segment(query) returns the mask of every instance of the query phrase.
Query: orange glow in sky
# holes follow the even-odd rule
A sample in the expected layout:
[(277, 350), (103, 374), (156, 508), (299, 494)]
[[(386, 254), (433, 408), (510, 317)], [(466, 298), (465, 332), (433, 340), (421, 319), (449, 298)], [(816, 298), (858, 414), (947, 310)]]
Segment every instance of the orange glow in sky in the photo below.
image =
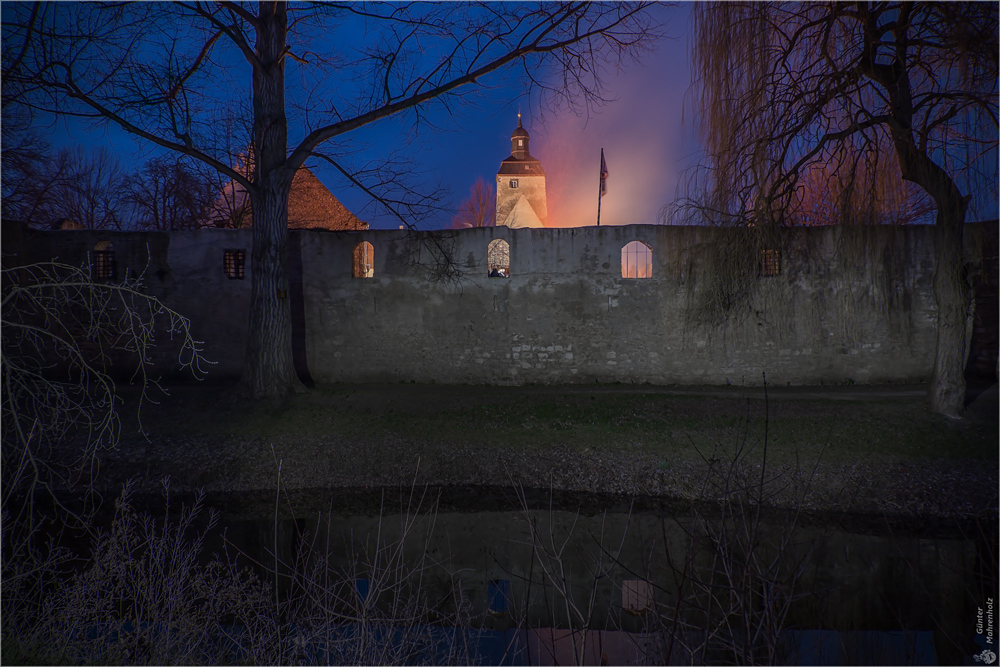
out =
[(678, 175), (683, 168), (685, 156), (695, 150), (693, 130), (682, 123), (682, 102), (689, 85), (686, 40), (681, 39), (661, 41), (659, 51), (649, 55), (643, 65), (632, 64), (617, 76), (608, 75), (608, 96), (616, 99), (589, 117), (568, 112), (546, 116), (530, 125), (532, 155), (541, 161), (547, 175), (548, 227), (592, 226), (596, 224), (600, 174), (600, 153), (604, 149), (608, 171), (607, 192), (601, 201), (601, 225), (655, 224), (660, 209), (674, 200)]

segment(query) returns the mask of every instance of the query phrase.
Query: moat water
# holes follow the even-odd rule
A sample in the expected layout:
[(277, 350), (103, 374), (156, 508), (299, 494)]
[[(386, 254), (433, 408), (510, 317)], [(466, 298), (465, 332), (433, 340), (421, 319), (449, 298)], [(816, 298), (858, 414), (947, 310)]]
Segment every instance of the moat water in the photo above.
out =
[[(657, 499), (557, 493), (539, 490), (464, 488), (391, 488), (206, 497), (205, 506), (221, 510), (219, 524), (207, 535), (205, 553), (227, 550), (277, 588), (279, 598), (290, 599), (307, 588), (295, 574), (316, 565), (340, 587), (329, 605), (338, 619), (378, 618), (389, 626), (415, 604), (434, 608), (437, 632), (474, 638), (473, 662), (546, 664), (743, 663), (749, 659), (782, 664), (968, 664), (985, 647), (976, 620), (997, 587), (996, 521), (926, 521), (884, 517), (760, 510), (740, 503), (696, 505)], [(163, 515), (157, 498), (135, 498), (135, 508)], [(191, 500), (173, 498), (170, 505), (174, 513)]]

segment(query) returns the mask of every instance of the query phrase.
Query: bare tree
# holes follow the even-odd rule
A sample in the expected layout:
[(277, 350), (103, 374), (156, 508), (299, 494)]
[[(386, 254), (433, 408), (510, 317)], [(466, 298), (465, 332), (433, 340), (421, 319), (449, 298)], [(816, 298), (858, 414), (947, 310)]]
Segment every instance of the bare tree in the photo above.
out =
[(123, 194), (124, 177), (117, 158), (105, 149), (87, 149), (80, 147), (59, 150), (54, 156), (49, 150), (48, 144), (36, 133), (12, 137), (13, 145), (3, 147), (3, 215), (33, 227), (46, 227), (62, 219), (70, 220), (80, 227), (91, 229), (121, 229), (129, 223), (129, 216)]
[(695, 6), (694, 64), (701, 112), (700, 129), (710, 162), (701, 174), (704, 195), (698, 197), (698, 209), (715, 220), (760, 227), (786, 222), (803, 174), (816, 163), (829, 165), (830, 172), (854, 180), (861, 192), (860, 164), (888, 146), (895, 155), (902, 178), (924, 190), (936, 206), (936, 266), (934, 289), (938, 313), (936, 354), (929, 393), (932, 410), (956, 418), (962, 413), (965, 390), (963, 371), (967, 321), (971, 300), (969, 259), (963, 257), (964, 224), (971, 198), (984, 192), (996, 195), (998, 9), (996, 3), (876, 3), (725, 3)]
[[(4, 86), (16, 101), (39, 111), (82, 115), (112, 123), (154, 144), (199, 159), (247, 189), (254, 210), (250, 331), (242, 387), (245, 395), (257, 398), (285, 395), (300, 388), (292, 360), (287, 258), (287, 203), (292, 176), (306, 160), (320, 155), (350, 179), (355, 155), (349, 133), (399, 114), (406, 114), (415, 130), (432, 104), (447, 110), (467, 99), (490, 73), (506, 70), (522, 87), (538, 87), (560, 99), (599, 102), (602, 91), (600, 72), (640, 53), (653, 36), (646, 5), (587, 3), (438, 4), (337, 4), (301, 7), (266, 1), (252, 7), (230, 2), (143, 5), (53, 4), (18, 5), (4, 22)], [(252, 92), (252, 137), (254, 169), (250, 179), (233, 168), (233, 155), (225, 152), (216, 119), (233, 108), (245, 106), (246, 79)], [(361, 181), (351, 179), (392, 210), (400, 208)], [(337, 48), (360, 33), (362, 42), (355, 50)], [(243, 65), (243, 83), (233, 78)]]
[(451, 223), (452, 229), (460, 229), (480, 227), (495, 227), (496, 207), (496, 198), (492, 186), (487, 186), (480, 175), (470, 189), (469, 197), (461, 203), (458, 210)]
[(2, 197), (0, 203), (3, 219), (17, 220), (27, 225), (34, 226), (49, 222), (50, 214), (45, 208), (51, 200), (47, 193), (52, 184), (49, 166), (49, 146), (37, 132), (12, 133), (5, 118), (3, 126), (2, 157), (0, 164), (2, 168)]
[(125, 177), (117, 157), (104, 147), (92, 149), (77, 147), (58, 151), (53, 161), (51, 181), (53, 185), (48, 192), (52, 198), (51, 207), (53, 219), (65, 218), (73, 221), (87, 229), (121, 229), (128, 226), (128, 214), (124, 194)]
[(195, 228), (200, 224), (207, 208), (212, 204), (215, 197), (215, 184), (188, 159), (175, 155), (162, 155), (149, 160), (140, 173), (125, 178), (125, 199), (133, 208), (135, 216), (133, 223), (136, 228), (160, 231), (168, 231)]

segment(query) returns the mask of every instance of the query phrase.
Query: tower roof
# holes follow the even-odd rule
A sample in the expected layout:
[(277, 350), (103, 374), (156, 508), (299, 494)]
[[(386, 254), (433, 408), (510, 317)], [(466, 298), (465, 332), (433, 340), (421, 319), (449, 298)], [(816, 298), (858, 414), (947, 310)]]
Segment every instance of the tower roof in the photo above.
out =
[(528, 160), (534, 160), (529, 153), (529, 133), (523, 127), (521, 121), (521, 115), (518, 111), (518, 124), (511, 136), (512, 154), (508, 160), (517, 160), (521, 161)]
[(519, 111), (518, 116), (518, 123), (517, 128), (513, 131), (511, 136), (512, 140), (521, 137), (525, 138), (529, 137), (529, 133), (523, 128), (521, 120), (521, 115)]
[(529, 156), (527, 159), (521, 159), (511, 156), (501, 162), (497, 175), (512, 176), (544, 176), (545, 172), (539, 160)]

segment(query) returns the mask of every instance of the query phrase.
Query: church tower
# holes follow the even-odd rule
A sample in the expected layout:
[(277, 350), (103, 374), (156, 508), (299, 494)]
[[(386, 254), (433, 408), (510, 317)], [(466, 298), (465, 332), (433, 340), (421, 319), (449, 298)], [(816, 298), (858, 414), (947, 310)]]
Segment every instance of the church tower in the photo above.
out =
[(521, 113), (518, 113), (518, 125), (511, 137), (512, 148), (511, 155), (502, 162), (497, 175), (496, 194), (496, 226), (505, 225), (512, 228), (544, 227), (547, 220), (547, 209), (545, 173), (539, 161), (529, 154), (529, 133), (521, 126)]

